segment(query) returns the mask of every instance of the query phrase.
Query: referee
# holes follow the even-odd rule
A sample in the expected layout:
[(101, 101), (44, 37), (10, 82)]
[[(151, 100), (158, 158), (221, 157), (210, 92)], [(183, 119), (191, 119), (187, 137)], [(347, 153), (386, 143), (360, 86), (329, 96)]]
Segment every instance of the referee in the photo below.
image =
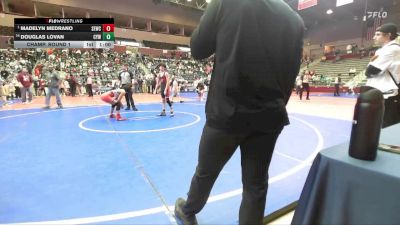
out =
[(375, 43), (382, 47), (378, 49), (368, 65), (365, 73), (367, 80), (366, 86), (374, 87), (382, 92), (385, 100), (385, 109), (382, 127), (383, 128), (400, 122), (400, 97), (399, 93), (400, 73), (400, 45), (395, 40), (398, 36), (396, 24), (388, 23), (377, 28), (374, 38)]
[(128, 71), (128, 64), (124, 64), (123, 69), (123, 70), (119, 75), (119, 79), (121, 83), (121, 88), (125, 90), (125, 97), (127, 105), (127, 108), (124, 110), (130, 110), (132, 105), (132, 110), (134, 111), (138, 111), (138, 110), (135, 106), (134, 101), (132, 96), (133, 94), (132, 90), (133, 82), (134, 81), (132, 72)]

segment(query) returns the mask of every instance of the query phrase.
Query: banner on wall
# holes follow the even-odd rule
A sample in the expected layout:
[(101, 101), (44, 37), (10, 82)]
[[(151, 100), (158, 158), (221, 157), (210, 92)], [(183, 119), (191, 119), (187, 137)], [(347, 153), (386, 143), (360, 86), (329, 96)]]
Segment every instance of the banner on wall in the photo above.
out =
[(299, 0), (298, 5), (298, 10), (302, 10), (316, 5), (318, 4), (318, 0)]
[(337, 0), (336, 5), (336, 7), (342, 6), (348, 4), (352, 3), (355, 1), (353, 0)]
[(378, 17), (376, 17), (376, 18), (368, 20), (367, 19), (366, 33), (366, 37), (365, 35), (366, 40), (373, 40), (373, 38), (375, 34), (377, 28), (382, 25), (382, 19)]

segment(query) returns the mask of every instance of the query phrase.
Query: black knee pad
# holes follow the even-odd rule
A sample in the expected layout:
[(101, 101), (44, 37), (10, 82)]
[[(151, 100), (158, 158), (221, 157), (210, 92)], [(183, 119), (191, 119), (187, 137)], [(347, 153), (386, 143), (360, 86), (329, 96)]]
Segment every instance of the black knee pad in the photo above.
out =
[(166, 101), (170, 108), (172, 105), (170, 101), (169, 98), (166, 98)]

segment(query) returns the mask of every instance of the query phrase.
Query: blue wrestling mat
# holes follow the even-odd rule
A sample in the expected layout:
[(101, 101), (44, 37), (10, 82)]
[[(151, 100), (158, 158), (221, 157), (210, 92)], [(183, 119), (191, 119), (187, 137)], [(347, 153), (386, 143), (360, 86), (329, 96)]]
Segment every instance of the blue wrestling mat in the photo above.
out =
[[(205, 122), (203, 102), (174, 104), (175, 117), (159, 117), (160, 104), (144, 104), (138, 105), (139, 112), (124, 111), (123, 115), (129, 120), (120, 122), (108, 118), (109, 106), (78, 107), (44, 111), (40, 109), (0, 111), (0, 172), (0, 224), (26, 223), (32, 224), (176, 224), (173, 214), (173, 206), (176, 198), (186, 196), (197, 161), (197, 154), (200, 137)], [(352, 122), (297, 114), (291, 114), (291, 125), (286, 127), (279, 138), (270, 168), (270, 183), (265, 216), (289, 204), (298, 199), (311, 164), (316, 154), (322, 149), (349, 140)], [(237, 224), (239, 207), (241, 198), (241, 178), (240, 155), (238, 150), (221, 173), (215, 185), (208, 203), (197, 217), (200, 224)]]

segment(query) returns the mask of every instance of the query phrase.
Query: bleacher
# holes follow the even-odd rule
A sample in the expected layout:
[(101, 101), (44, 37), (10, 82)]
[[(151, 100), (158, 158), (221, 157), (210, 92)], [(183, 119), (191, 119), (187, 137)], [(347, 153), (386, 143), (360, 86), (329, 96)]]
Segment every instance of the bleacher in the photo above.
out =
[(328, 81), (332, 81), (336, 75), (340, 73), (342, 79), (342, 83), (346, 83), (354, 78), (349, 75), (350, 68), (355, 68), (356, 70), (355, 76), (356, 74), (357, 76), (360, 72), (364, 71), (369, 61), (369, 57), (365, 57), (363, 58), (349, 58), (343, 59), (336, 61), (329, 60), (320, 62), (310, 66), (307, 70), (314, 70), (317, 75), (323, 75), (328, 82), (326, 85), (333, 85)]

